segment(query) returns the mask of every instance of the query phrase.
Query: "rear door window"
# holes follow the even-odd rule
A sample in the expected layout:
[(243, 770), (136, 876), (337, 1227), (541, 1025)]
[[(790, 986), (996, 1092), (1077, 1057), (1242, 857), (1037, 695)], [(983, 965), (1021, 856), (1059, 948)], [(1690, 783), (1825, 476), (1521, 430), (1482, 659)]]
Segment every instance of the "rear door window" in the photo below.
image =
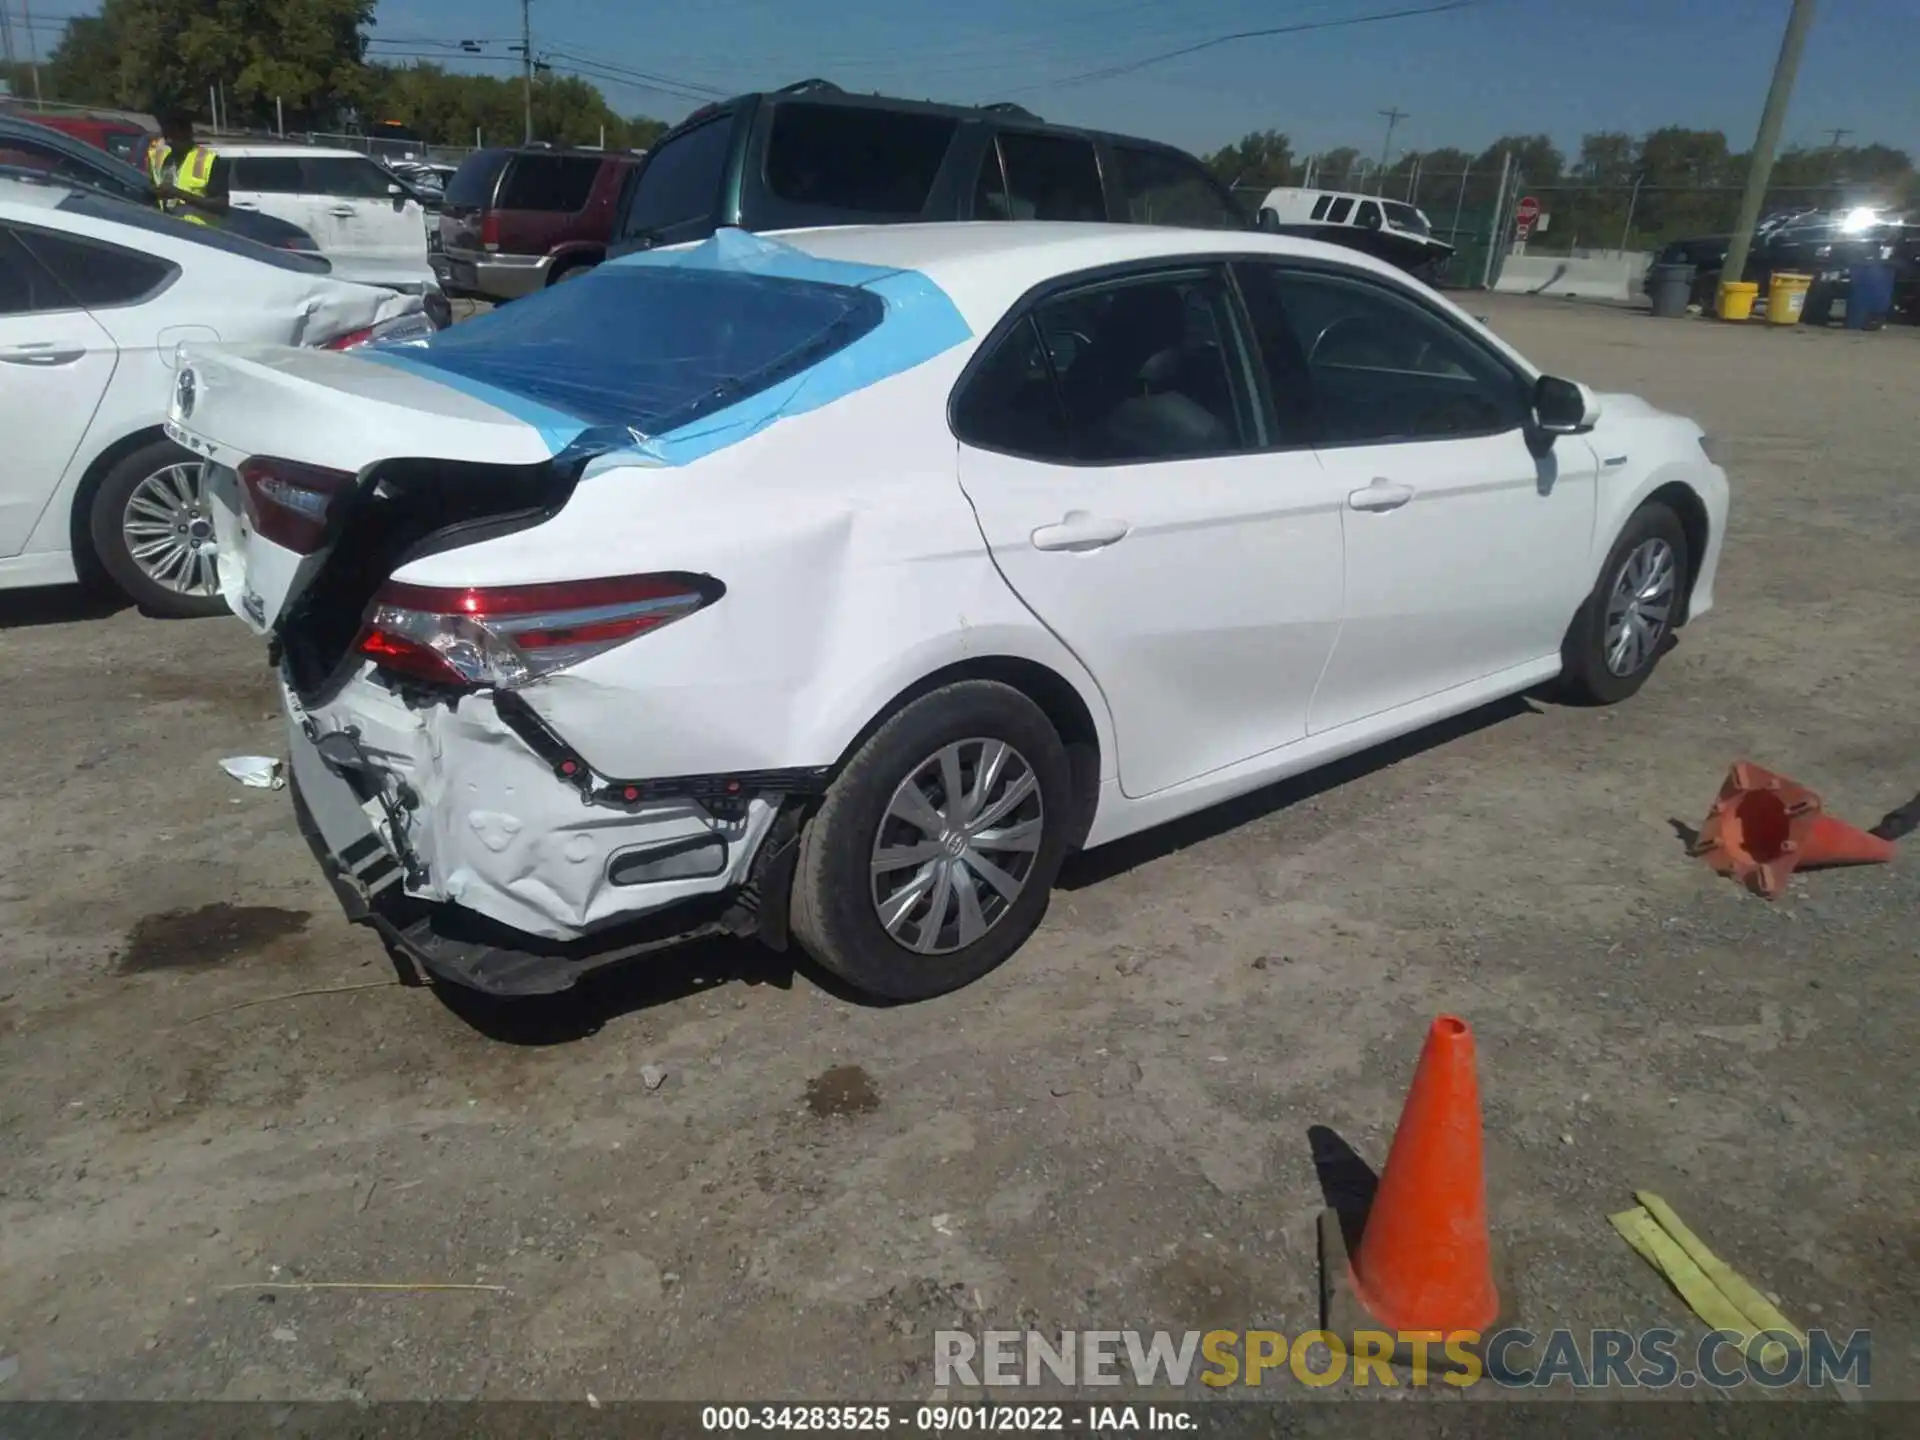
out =
[(1318, 221), (1324, 219), (1332, 202), (1332, 197), (1325, 195), (1321, 195), (1315, 201), (1311, 211), (1311, 219)]
[(1215, 268), (1132, 278), (1046, 300), (1004, 337), (957, 397), (951, 414), (958, 438), (971, 445), (1063, 463), (1141, 463), (1241, 451), (1255, 444), (1255, 423), (1224, 276)]
[(296, 194), (307, 193), (304, 187), (301, 156), (244, 157), (216, 160), (216, 170), (225, 167), (230, 191), (266, 194)]
[(88, 308), (105, 308), (138, 304), (158, 293), (178, 274), (178, 265), (101, 241), (27, 228), (17, 233), (29, 251), (79, 304)]
[(13, 227), (0, 224), (0, 317), (73, 309), (75, 301), (63, 291), (26, 250)]
[(1006, 181), (1006, 201), (1012, 220), (1101, 221), (1108, 219), (1094, 147), (1090, 141), (1067, 136), (1005, 130), (997, 138)]
[(546, 156), (521, 154), (514, 157), (504, 175), (495, 202), (498, 209), (573, 214), (585, 207), (602, 163), (599, 157)]
[(1128, 220), (1134, 223), (1208, 229), (1245, 229), (1245, 221), (1198, 162), (1171, 152), (1115, 144), (1112, 148)]
[(183, 242), (247, 258), (282, 270), (311, 274), (326, 274), (331, 269), (327, 262), (317, 256), (289, 251), (265, 245), (208, 225), (195, 225), (151, 208), (126, 203), (99, 195), (81, 192), (69, 195), (58, 207), (61, 211), (108, 221)]
[(776, 106), (768, 137), (764, 169), (767, 186), (775, 197), (794, 204), (897, 217), (917, 216), (922, 212), (959, 124), (953, 117), (877, 111), (853, 106), (790, 102)]
[(1334, 200), (1325, 218), (1331, 223), (1340, 224), (1346, 223), (1352, 211), (1354, 203), (1352, 199), (1344, 197)]
[(1379, 229), (1382, 223), (1380, 209), (1377, 203), (1370, 201), (1365, 201), (1360, 204), (1355, 222), (1359, 226), (1370, 229)]
[(373, 161), (354, 157), (322, 157), (304, 157), (301, 163), (305, 179), (306, 193), (357, 199), (388, 199), (390, 194), (389, 186), (396, 183), (393, 177)]
[(632, 186), (632, 193), (622, 230), (622, 238), (637, 237), (675, 225), (711, 219), (716, 211), (732, 135), (731, 116), (721, 116), (671, 139), (648, 155)]

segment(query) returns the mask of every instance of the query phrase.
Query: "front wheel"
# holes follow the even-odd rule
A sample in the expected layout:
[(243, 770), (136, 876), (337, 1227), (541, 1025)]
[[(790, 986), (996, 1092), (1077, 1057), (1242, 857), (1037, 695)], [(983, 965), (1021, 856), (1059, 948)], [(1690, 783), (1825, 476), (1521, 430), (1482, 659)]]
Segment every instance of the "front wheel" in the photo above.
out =
[(1633, 513), (1612, 548), (1593, 589), (1570, 626), (1563, 645), (1562, 690), (1577, 703), (1614, 704), (1631, 696), (1646, 682), (1670, 638), (1687, 593), (1691, 562), (1684, 530), (1673, 510), (1659, 503), (1647, 503)]
[(88, 515), (89, 532), (96, 557), (113, 582), (142, 608), (156, 615), (179, 617), (211, 616), (228, 610), (219, 588), (213, 522), (205, 487), (204, 464), (189, 452), (163, 439), (149, 442), (120, 459), (106, 474), (94, 493)]
[(904, 707), (869, 737), (842, 771), (802, 833), (793, 886), (791, 924), (803, 947), (827, 969), (866, 992), (892, 1000), (920, 1000), (969, 984), (1007, 959), (1038, 927), (1067, 847), (1074, 808), (1068, 756), (1050, 721), (1026, 695), (1002, 683), (967, 681), (939, 688)]

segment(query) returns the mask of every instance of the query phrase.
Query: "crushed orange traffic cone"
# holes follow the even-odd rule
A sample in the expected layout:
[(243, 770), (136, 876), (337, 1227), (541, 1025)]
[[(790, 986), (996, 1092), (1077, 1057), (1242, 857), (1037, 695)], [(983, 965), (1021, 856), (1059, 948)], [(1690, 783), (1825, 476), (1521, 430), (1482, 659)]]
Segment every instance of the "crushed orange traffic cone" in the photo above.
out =
[[(1362, 1330), (1385, 1330), (1397, 1336), (1394, 1359), (1408, 1359), (1413, 1337), (1433, 1341), (1473, 1331), (1472, 1347), (1504, 1312), (1495, 1274), (1487, 1221), (1481, 1118), (1472, 1032), (1462, 1019), (1442, 1014), (1431, 1026), (1357, 1247), (1349, 1254), (1337, 1213), (1323, 1212), (1320, 1225), (1324, 1327), (1343, 1336)], [(1445, 1367), (1436, 1354), (1427, 1362)]]
[(1690, 850), (1718, 873), (1732, 877), (1757, 894), (1772, 900), (1782, 893), (1793, 870), (1823, 866), (1884, 863), (1895, 856), (1894, 844), (1822, 813), (1822, 800), (1813, 791), (1743, 760), (1733, 765)]

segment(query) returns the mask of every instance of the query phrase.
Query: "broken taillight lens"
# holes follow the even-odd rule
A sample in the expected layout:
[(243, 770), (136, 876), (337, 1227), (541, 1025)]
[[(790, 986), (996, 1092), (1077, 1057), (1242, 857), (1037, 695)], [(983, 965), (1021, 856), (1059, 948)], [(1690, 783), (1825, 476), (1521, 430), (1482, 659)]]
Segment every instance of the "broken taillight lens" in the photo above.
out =
[(302, 555), (314, 553), (323, 546), (333, 503), (343, 494), (351, 490), (356, 478), (355, 474), (271, 457), (252, 457), (238, 467), (245, 513), (254, 531), (263, 538)]
[(702, 576), (644, 575), (505, 587), (429, 587), (390, 582), (379, 593), (357, 649), (388, 672), (441, 684), (512, 689), (573, 665), (697, 611), (720, 597), (724, 587)]

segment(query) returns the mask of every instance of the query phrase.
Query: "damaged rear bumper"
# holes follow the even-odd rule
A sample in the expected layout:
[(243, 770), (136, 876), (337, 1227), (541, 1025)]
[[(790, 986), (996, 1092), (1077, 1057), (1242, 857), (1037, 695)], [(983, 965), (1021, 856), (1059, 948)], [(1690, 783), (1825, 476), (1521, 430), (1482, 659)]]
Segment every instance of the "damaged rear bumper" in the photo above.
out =
[(825, 778), (814, 770), (625, 781), (600, 775), (512, 697), (470, 693), (452, 701), (408, 698), (362, 676), (310, 712), (283, 682), (296, 816), (349, 919), (375, 927), (390, 944), (431, 976), (499, 996), (547, 994), (569, 988), (582, 974), (697, 935), (721, 930), (785, 947), (786, 901), (801, 809)]

